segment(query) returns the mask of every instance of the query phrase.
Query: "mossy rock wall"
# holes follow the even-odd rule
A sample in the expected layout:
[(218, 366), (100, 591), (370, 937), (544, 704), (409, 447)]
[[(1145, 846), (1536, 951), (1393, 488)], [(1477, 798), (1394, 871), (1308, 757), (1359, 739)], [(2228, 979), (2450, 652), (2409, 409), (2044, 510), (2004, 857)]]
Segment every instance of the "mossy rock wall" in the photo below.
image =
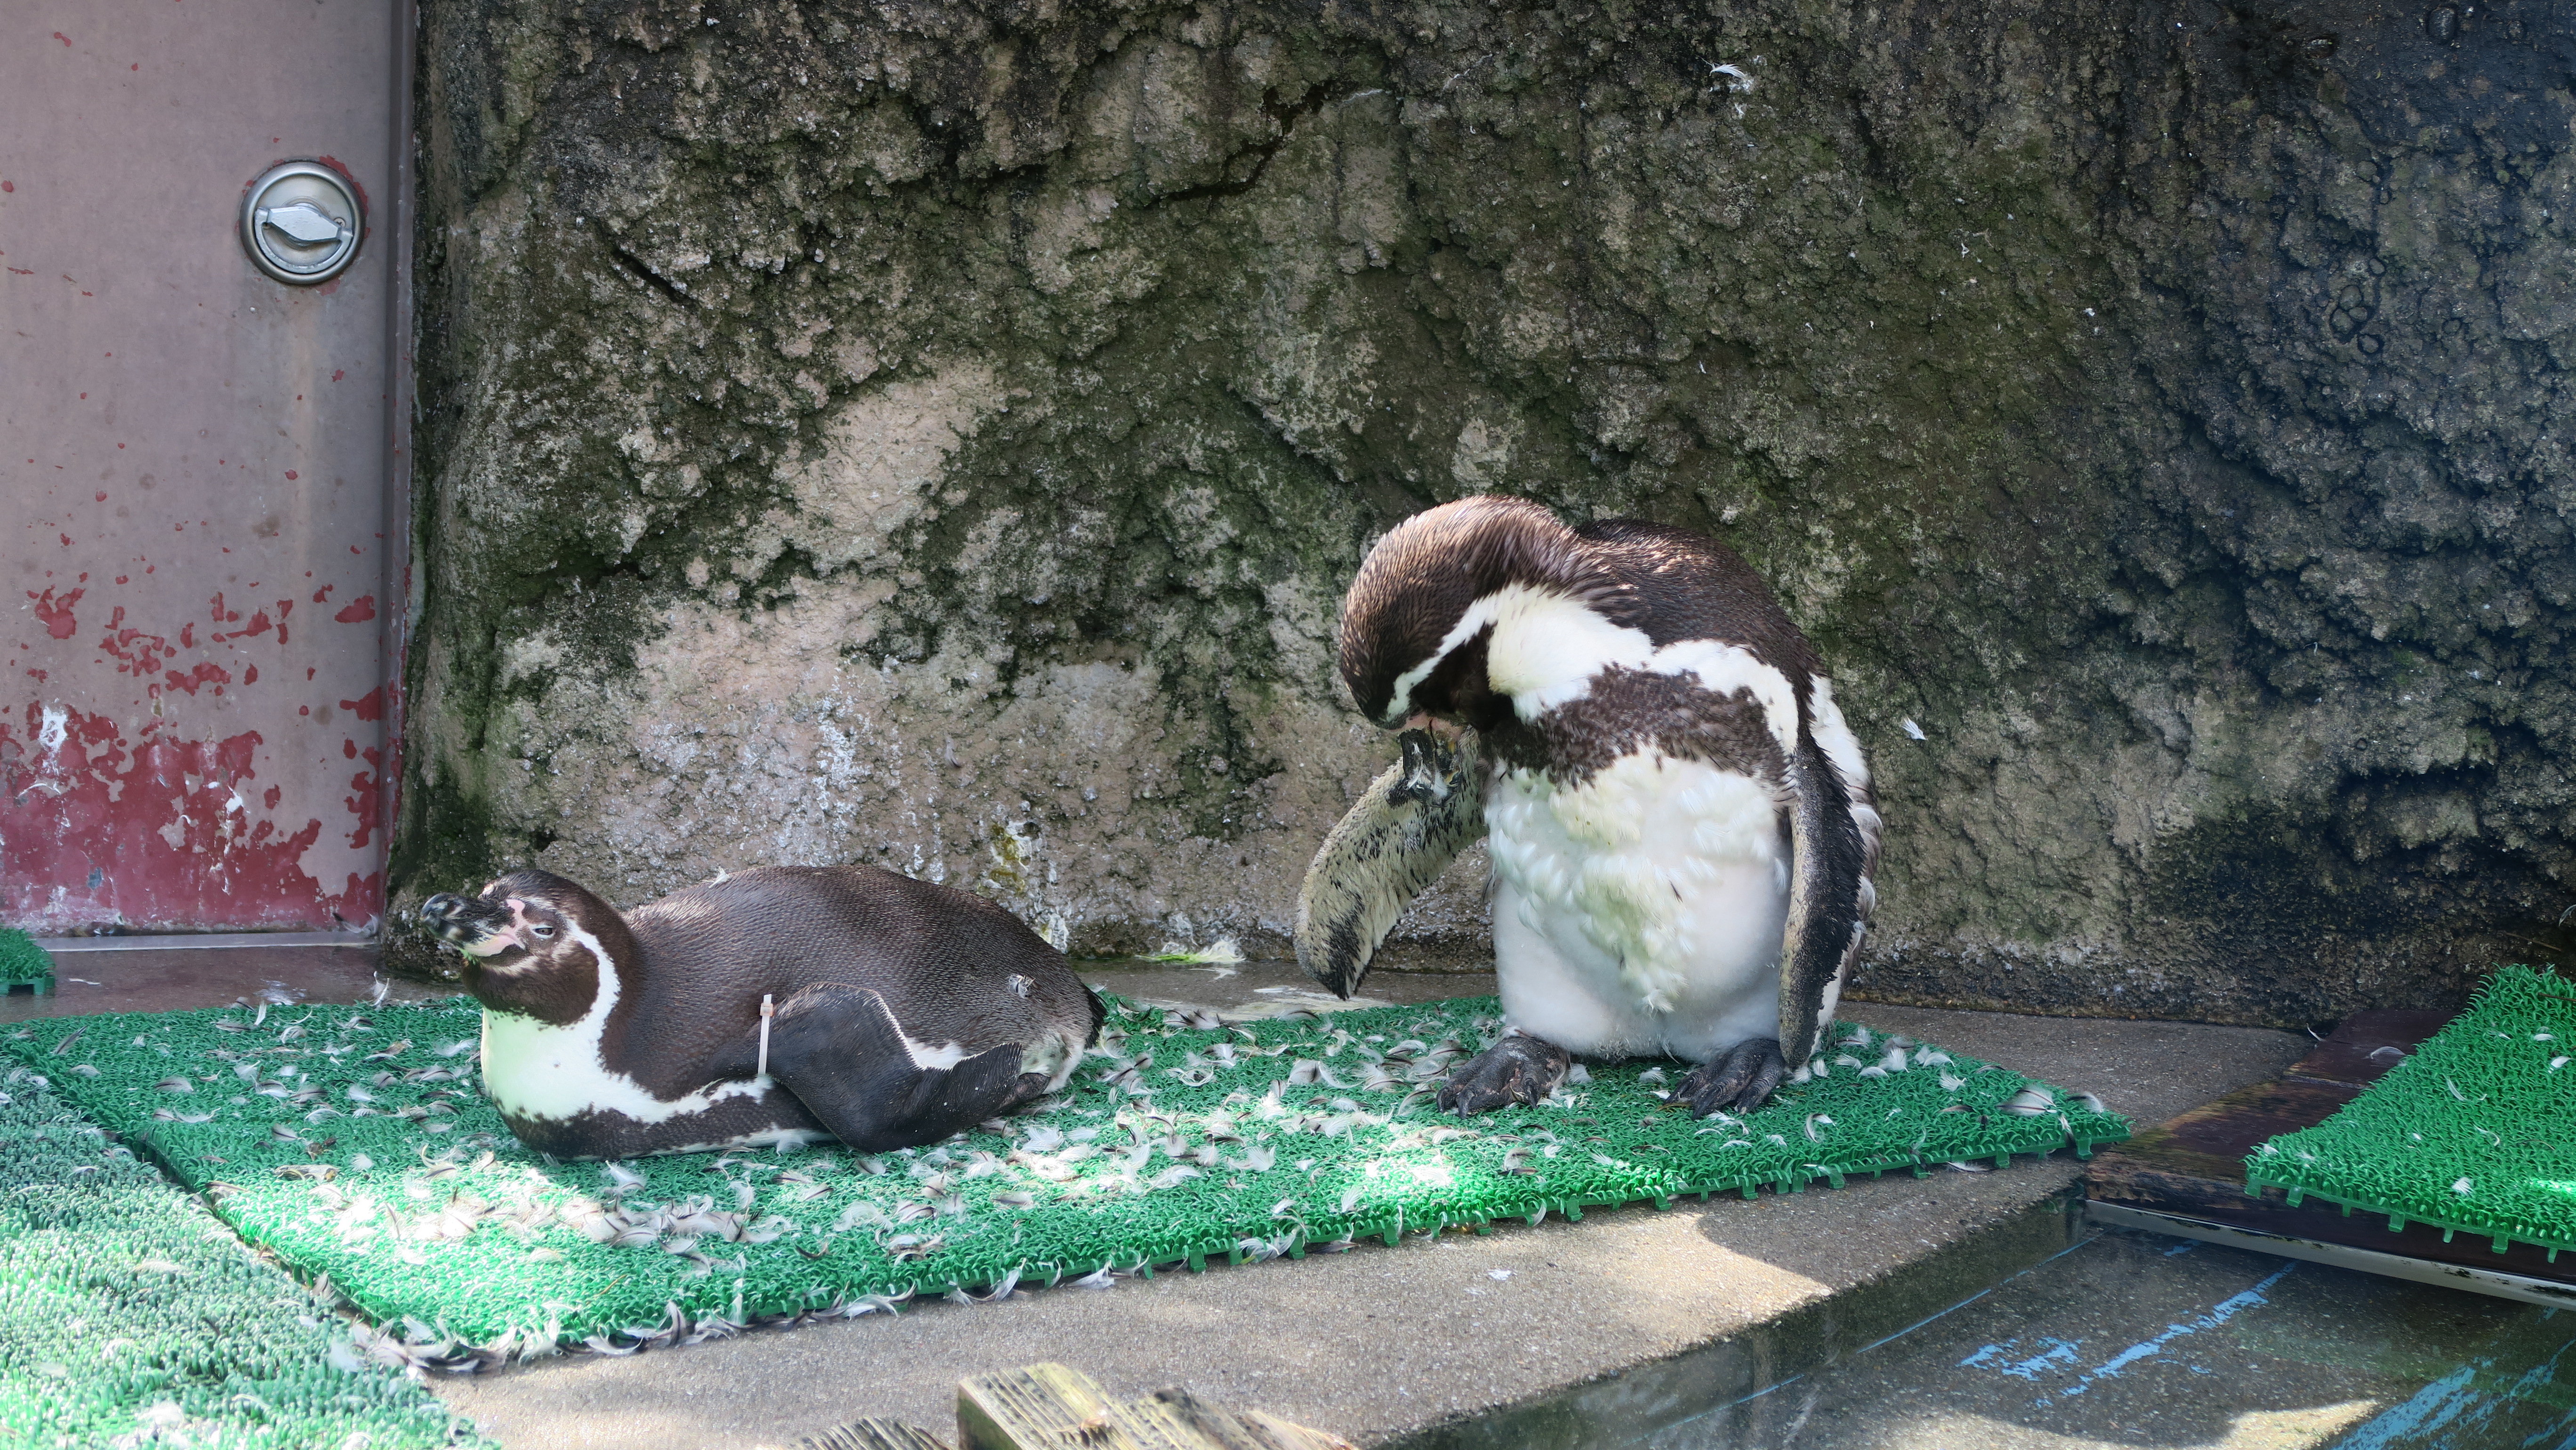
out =
[[(981, 891), (1099, 951), (1232, 934), (1275, 947), (1314, 844), (1392, 747), (1348, 712), (1329, 661), (1338, 592), (1375, 533), (1426, 504), (1484, 489), (1707, 529), (1762, 567), (1819, 645), (1877, 772), (1890, 831), (1864, 995), (2239, 1021), (2308, 1022), (2360, 1006), (2452, 1001), (2488, 961), (2550, 954), (2570, 897), (2571, 352), (2576, 352), (2576, 23), (2532, 0), (2422, 14), (2366, 5), (1486, 3), (679, 3), (675, 0), (425, 0), (420, 87), (418, 594), (398, 901), (535, 861), (628, 902), (756, 863), (871, 860)], [(1426, 953), (1472, 954), (1483, 927), (1475, 882), (1460, 871), (1402, 929)]]

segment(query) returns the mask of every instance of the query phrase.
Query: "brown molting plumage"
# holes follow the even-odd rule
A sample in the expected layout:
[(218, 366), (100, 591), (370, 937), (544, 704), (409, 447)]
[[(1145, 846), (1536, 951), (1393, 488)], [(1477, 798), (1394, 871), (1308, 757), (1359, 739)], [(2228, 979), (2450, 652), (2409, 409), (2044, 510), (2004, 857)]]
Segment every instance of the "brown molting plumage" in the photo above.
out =
[[(1389, 728), (1419, 713), (1464, 727), (1476, 785), (1434, 798), (1409, 792), (1400, 767), (1372, 787), (1319, 852), (1300, 905), (1298, 955), (1315, 976), (1347, 995), (1406, 900), (1474, 836), (1468, 811), (1480, 808), (1495, 840), (1497, 961), (1508, 1015), (1519, 1033), (1605, 1055), (1666, 1049), (1700, 1061), (1683, 1094), (1699, 1110), (1759, 1102), (1787, 1069), (1802, 1072), (1856, 952), (1872, 901), (1879, 828), (1865, 764), (1810, 645), (1743, 559), (1699, 534), (1628, 519), (1569, 526), (1532, 501), (1482, 496), (1437, 507), (1390, 530), (1361, 565), (1346, 599), (1339, 642), (1340, 673), (1362, 712)], [(1547, 1053), (1462, 1067), (1442, 1103), (1471, 1111), (1546, 1089)], [(1777, 985), (1772, 1029), (1751, 1021), (1764, 974)]]
[(1363, 714), (1383, 725), (1392, 683), (1414, 662), (1429, 656), (1474, 600), (1511, 583), (1542, 585), (1583, 601), (1612, 618), (1625, 616), (1630, 592), (1591, 558), (1580, 540), (1549, 509), (1528, 500), (1481, 495), (1405, 521), (1373, 547), (1346, 595), (1339, 642), (1339, 668)]

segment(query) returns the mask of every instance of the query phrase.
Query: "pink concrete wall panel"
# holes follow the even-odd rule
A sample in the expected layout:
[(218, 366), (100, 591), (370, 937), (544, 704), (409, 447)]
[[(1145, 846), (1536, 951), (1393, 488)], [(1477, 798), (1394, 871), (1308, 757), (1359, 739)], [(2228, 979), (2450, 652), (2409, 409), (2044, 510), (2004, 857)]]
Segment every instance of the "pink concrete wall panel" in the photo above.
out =
[[(37, 930), (322, 928), (371, 925), (381, 909), (395, 618), (401, 609), (397, 518), (389, 512), (399, 376), (391, 362), (403, 232), (395, 229), (401, 6), (378, 0), (161, 0), (152, 4), (17, 0), (0, 11), (0, 554), (15, 607), (0, 622), (0, 920)], [(368, 195), (368, 234), (351, 268), (322, 287), (289, 287), (260, 274), (245, 256), (237, 230), (245, 186), (274, 162), (325, 157)]]

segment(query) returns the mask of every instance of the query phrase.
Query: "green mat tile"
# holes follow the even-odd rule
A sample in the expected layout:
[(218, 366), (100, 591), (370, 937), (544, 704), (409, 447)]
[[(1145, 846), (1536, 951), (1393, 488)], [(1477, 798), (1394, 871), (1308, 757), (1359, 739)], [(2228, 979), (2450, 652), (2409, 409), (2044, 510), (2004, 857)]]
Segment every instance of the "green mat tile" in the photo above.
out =
[(352, 1363), (338, 1323), (285, 1273), (247, 1248), (204, 1208), (46, 1091), (22, 1068), (0, 1073), (0, 1345), (0, 1445), (40, 1447), (170, 1445), (388, 1450), (472, 1443), (433, 1396), (382, 1368)]
[(409, 1336), (528, 1352), (573, 1339), (604, 1347), (798, 1314), (868, 1312), (898, 1299), (1184, 1264), (1290, 1257), (1355, 1239), (1701, 1193), (1839, 1185), (1848, 1175), (2046, 1152), (2125, 1137), (2126, 1122), (1996, 1066), (1838, 1028), (1829, 1076), (1790, 1090), (1751, 1118), (1694, 1120), (1657, 1098), (1679, 1066), (1602, 1068), (1543, 1105), (1463, 1121), (1437, 1114), (1430, 1097), (1450, 1063), (1501, 1030), (1495, 1002), (1487, 998), (1223, 1027), (1114, 1002), (1102, 1049), (1048, 1105), (933, 1148), (867, 1156), (840, 1149), (683, 1155), (612, 1165), (550, 1161), (519, 1148), (474, 1085), (479, 1010), (467, 999), (411, 1006), (137, 1014), (28, 1023), (0, 1044), (44, 1069), (88, 1110), (153, 1150), (241, 1231)]
[(2391, 1216), (2393, 1228), (2414, 1221), (2492, 1239), (2499, 1253), (2515, 1240), (2557, 1251), (2576, 1247), (2576, 983), (2550, 972), (2514, 965), (2491, 976), (2470, 1008), (2324, 1123), (2270, 1139), (2245, 1159), (2249, 1187), (2281, 1187), (2294, 1207), (2310, 1194), (2354, 1209)]
[(21, 929), (0, 927), (0, 985), (34, 984), (42, 991), (49, 991), (54, 977), (54, 964), (50, 954), (38, 945), (30, 934)]

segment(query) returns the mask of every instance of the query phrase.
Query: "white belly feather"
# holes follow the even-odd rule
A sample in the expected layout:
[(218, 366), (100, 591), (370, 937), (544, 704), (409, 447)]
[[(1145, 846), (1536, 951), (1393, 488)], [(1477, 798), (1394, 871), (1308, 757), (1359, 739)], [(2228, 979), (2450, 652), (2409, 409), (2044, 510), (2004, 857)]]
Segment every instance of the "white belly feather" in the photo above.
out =
[[(481, 1062), (485, 1089), (495, 1105), (508, 1114), (537, 1120), (566, 1121), (592, 1109), (615, 1113), (646, 1125), (701, 1113), (731, 1098), (763, 1095), (776, 1089), (770, 1077), (712, 1083), (675, 1100), (657, 1097), (638, 1080), (609, 1066), (602, 1051), (606, 1023), (620, 996), (619, 977), (603, 947), (576, 927), (571, 929), (575, 938), (590, 949), (599, 963), (598, 988), (586, 1013), (571, 1024), (557, 1026), (519, 1015), (484, 1011)], [(806, 1141), (828, 1135), (788, 1128), (696, 1146), (737, 1146), (783, 1140)]]
[[(677, 1099), (660, 1099), (637, 1080), (608, 1066), (601, 1056), (595, 1020), (604, 1021), (605, 1013), (597, 1010), (572, 1025), (557, 1027), (526, 1017), (485, 1011), (482, 1058), (485, 1087), (496, 1106), (512, 1116), (562, 1122), (594, 1109), (619, 1114), (642, 1124), (657, 1124), (700, 1113), (735, 1097), (759, 1097), (777, 1089), (773, 1080), (764, 1078), (713, 1083)], [(829, 1135), (801, 1129), (777, 1129), (688, 1147), (744, 1146), (777, 1141), (813, 1141)]]
[(1579, 1053), (1607, 1056), (1667, 1054), (1698, 1061), (1748, 1038), (1777, 1035), (1780, 957), (1789, 895), (1790, 861), (1773, 792), (1752, 777), (1649, 750), (1621, 759), (1576, 788), (1558, 788), (1536, 771), (1507, 770), (1488, 795), (1487, 814), (1496, 884), (1494, 927), (1499, 982), (1507, 1021)]

